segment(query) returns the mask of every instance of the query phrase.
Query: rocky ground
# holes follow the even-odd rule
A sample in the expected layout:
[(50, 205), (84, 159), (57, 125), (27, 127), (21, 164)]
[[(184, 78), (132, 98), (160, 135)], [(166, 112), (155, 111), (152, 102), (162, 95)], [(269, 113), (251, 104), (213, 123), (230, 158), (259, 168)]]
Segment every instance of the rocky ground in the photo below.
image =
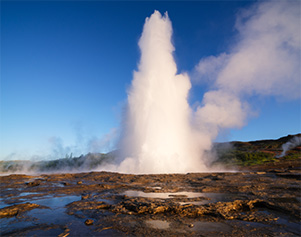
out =
[(15, 175), (1, 176), (0, 222), (1, 228), (1, 236), (137, 236), (287, 236), (297, 236), (301, 235), (300, 218), (300, 196), (301, 192), (300, 179), (301, 159), (296, 159), (291, 161), (285, 160), (275, 163), (270, 163), (244, 168), (240, 168), (240, 172), (205, 173), (147, 175), (136, 175), (102, 172), (79, 173), (73, 174), (57, 174), (33, 176), (23, 175)]

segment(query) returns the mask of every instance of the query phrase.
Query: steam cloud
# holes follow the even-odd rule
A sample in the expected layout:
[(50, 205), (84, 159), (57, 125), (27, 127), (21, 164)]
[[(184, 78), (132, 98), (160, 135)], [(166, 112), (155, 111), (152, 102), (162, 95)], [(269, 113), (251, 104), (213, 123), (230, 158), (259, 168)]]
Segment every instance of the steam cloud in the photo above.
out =
[(271, 1), (256, 4), (250, 9), (241, 12), (237, 19), (236, 25), (239, 35), (239, 41), (232, 48), (229, 54), (223, 53), (218, 56), (212, 56), (202, 59), (199, 63), (196, 68), (199, 74), (200, 78), (204, 77), (212, 81), (214, 90), (205, 93), (203, 103), (203, 107), (198, 108), (197, 113), (201, 123), (206, 123), (211, 129), (214, 138), (219, 130), (226, 128), (243, 127), (250, 112), (249, 107), (245, 100), (251, 95), (272, 96), (288, 99), (297, 99), (300, 95), (300, 49), (301, 45), (300, 40), (300, 4), (296, 1)]
[(134, 72), (134, 77), (131, 88), (128, 92), (128, 107), (125, 124), (123, 137), (121, 143), (121, 155), (127, 158), (120, 163), (119, 171), (134, 173), (155, 173), (176, 172), (197, 171), (204, 166), (199, 158), (202, 149), (199, 145), (199, 140), (190, 123), (192, 112), (187, 101), (188, 92), (191, 86), (188, 75), (184, 74), (177, 74), (177, 68), (172, 55), (174, 48), (171, 42), (172, 30), (171, 23), (166, 13), (163, 17), (156, 10), (151, 17), (146, 19), (142, 35), (139, 44), (141, 51), (141, 57), (138, 72)]
[(131, 87), (128, 93), (128, 106), (125, 118), (122, 137), (120, 144), (120, 154), (122, 158), (118, 167), (110, 167), (122, 172), (139, 173), (178, 173), (208, 170), (204, 151), (210, 149), (213, 141), (222, 129), (239, 128), (245, 125), (250, 109), (246, 99), (250, 96), (258, 95), (265, 96), (275, 96), (288, 99), (300, 98), (300, 9), (297, 1), (272, 1), (254, 4), (250, 9), (240, 12), (237, 18), (236, 27), (238, 31), (238, 42), (231, 48), (229, 53), (223, 53), (218, 56), (212, 56), (202, 59), (195, 68), (202, 80), (209, 79), (212, 84), (212, 90), (205, 93), (201, 105), (193, 112), (187, 101), (188, 93), (191, 87), (190, 79), (187, 74), (177, 74), (177, 68), (172, 55), (174, 48), (171, 42), (172, 26), (167, 14), (163, 16), (156, 10), (151, 17), (146, 19), (142, 35), (139, 44), (141, 51), (141, 57), (138, 71), (134, 72), (134, 76)]

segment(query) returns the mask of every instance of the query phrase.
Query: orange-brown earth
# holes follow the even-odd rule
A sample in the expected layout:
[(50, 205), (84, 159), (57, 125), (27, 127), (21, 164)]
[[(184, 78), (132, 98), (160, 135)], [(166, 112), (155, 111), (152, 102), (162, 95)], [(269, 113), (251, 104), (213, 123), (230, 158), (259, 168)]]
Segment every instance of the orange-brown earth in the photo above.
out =
[(1, 236), (129, 236), (281, 236), (297, 236), (301, 235), (300, 224), (300, 166), (301, 159), (288, 161), (283, 159), (278, 162), (241, 168), (239, 172), (205, 173), (148, 175), (136, 175), (105, 172), (98, 172), (67, 174), (46, 174), (37, 176), (21, 175), (13, 175), (1, 176), (0, 222), (1, 226)]

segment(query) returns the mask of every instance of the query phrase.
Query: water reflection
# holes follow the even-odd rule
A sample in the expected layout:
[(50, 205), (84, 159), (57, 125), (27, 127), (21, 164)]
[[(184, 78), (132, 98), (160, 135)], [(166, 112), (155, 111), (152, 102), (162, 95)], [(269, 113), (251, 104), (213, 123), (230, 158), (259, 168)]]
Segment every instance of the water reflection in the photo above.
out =
[(156, 193), (152, 192), (148, 193), (141, 191), (128, 190), (123, 193), (125, 195), (131, 197), (135, 197), (156, 198), (166, 199), (175, 198), (199, 198), (201, 197), (205, 199), (205, 200), (185, 202), (179, 202), (181, 206), (182, 205), (192, 204), (197, 205), (202, 205), (214, 202), (225, 201), (231, 201), (234, 199), (239, 199), (237, 195), (233, 194), (217, 193), (212, 193), (192, 192), (188, 192), (160, 193), (156, 192)]
[(40, 194), (42, 193), (34, 192), (24, 192), (18, 195), (21, 197), (27, 196), (31, 195), (35, 195)]
[(232, 228), (228, 225), (224, 223), (212, 222), (194, 222), (193, 226), (191, 229), (194, 231), (205, 233), (208, 232), (221, 232), (225, 233), (230, 232)]
[[(0, 219), (1, 233), (8, 233), (11, 231), (18, 229), (23, 229), (29, 227), (34, 227), (41, 224), (63, 224), (68, 225), (72, 223), (76, 223), (80, 226), (84, 227), (83, 221), (79, 221), (78, 219), (73, 216), (67, 215), (65, 212), (65, 205), (75, 201), (78, 201), (82, 198), (79, 196), (69, 196), (55, 197), (49, 195), (41, 197), (33, 202), (37, 204), (50, 208), (45, 209), (41, 209), (37, 208), (24, 213), (20, 217), (16, 217), (4, 218)], [(22, 196), (26, 197), (25, 192)], [(40, 229), (37, 233), (42, 231)], [(56, 231), (61, 231), (60, 229)], [(51, 233), (55, 230), (51, 231)]]
[(128, 190), (123, 193), (124, 195), (132, 197), (137, 197), (156, 198), (160, 198), (164, 199), (171, 198), (179, 198), (177, 197), (184, 198), (194, 198), (201, 197), (205, 197), (207, 196), (203, 193), (197, 192), (183, 192), (165, 193), (155, 193), (149, 192), (151, 193), (146, 193), (142, 191), (140, 191)]
[(64, 196), (58, 197), (48, 196), (48, 198), (44, 198), (37, 200), (35, 200), (35, 203), (41, 205), (49, 207), (52, 209), (61, 208), (66, 207), (64, 206), (72, 202), (81, 200), (81, 196), (72, 195), (70, 196)]
[(145, 222), (148, 226), (152, 228), (163, 229), (168, 229), (170, 225), (170, 223), (166, 221), (158, 220), (146, 220)]

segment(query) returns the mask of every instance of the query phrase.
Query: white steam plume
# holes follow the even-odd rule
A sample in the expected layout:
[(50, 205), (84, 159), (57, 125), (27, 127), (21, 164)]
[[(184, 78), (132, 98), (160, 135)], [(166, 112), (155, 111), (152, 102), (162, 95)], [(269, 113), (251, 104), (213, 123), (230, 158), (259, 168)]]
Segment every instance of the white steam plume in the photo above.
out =
[(301, 136), (296, 136), (294, 137), (289, 141), (283, 144), (282, 147), (283, 151), (282, 152), (279, 156), (276, 156), (279, 158), (285, 156), (286, 152), (298, 146), (301, 146)]
[(198, 136), (191, 126), (192, 111), (189, 106), (187, 99), (188, 93), (191, 86), (189, 78), (186, 74), (177, 74), (177, 68), (173, 56), (174, 47), (171, 42), (172, 30), (171, 23), (166, 13), (163, 17), (156, 10), (151, 17), (146, 19), (142, 35), (140, 39), (139, 44), (141, 51), (141, 56), (138, 72), (134, 72), (134, 77), (131, 88), (128, 92), (128, 108), (125, 122), (124, 135), (121, 142), (121, 156), (126, 157), (119, 166), (118, 170), (123, 172), (138, 173), (163, 173), (197, 171), (204, 170), (204, 165), (200, 158), (200, 152), (206, 148), (210, 148), (210, 140), (203, 144), (203, 148), (199, 143)]
[(249, 10), (241, 12), (237, 19), (238, 40), (229, 53), (223, 53), (216, 57), (212, 56), (202, 59), (196, 68), (201, 77), (213, 83), (212, 90), (205, 93), (201, 104), (194, 112), (186, 101), (191, 84), (186, 74), (177, 74), (177, 68), (172, 54), (174, 50), (171, 40), (172, 30), (171, 23), (167, 15), (163, 16), (156, 10), (151, 17), (146, 19), (142, 35), (139, 44), (141, 51), (141, 58), (137, 73), (135, 71), (131, 87), (128, 93), (128, 107), (124, 122), (123, 134), (120, 144), (120, 152), (121, 160), (118, 166), (107, 167), (108, 169), (132, 173), (175, 173), (208, 171), (206, 164), (205, 151), (210, 149), (213, 141), (222, 129), (239, 128), (245, 125), (250, 110), (246, 99), (250, 96), (258, 95), (265, 96), (276, 96), (289, 99), (295, 99), (300, 97), (300, 4), (296, 1), (273, 1), (257, 3)]
[(246, 119), (250, 112), (248, 105), (244, 100), (253, 95), (270, 96), (276, 96), (283, 99), (296, 99), (301, 96), (300, 63), (301, 47), (300, 36), (301, 38), (300, 25), (300, 2), (296, 1), (268, 1), (254, 4), (250, 9), (241, 12), (237, 18), (236, 27), (238, 31), (238, 42), (232, 48), (229, 54), (223, 53), (216, 57), (212, 56), (202, 59), (196, 68), (200, 78), (207, 80), (212, 81), (214, 90), (205, 93), (202, 106), (197, 109), (197, 119), (201, 125), (210, 128), (210, 135), (214, 138), (221, 129), (242, 127), (246, 123)]

